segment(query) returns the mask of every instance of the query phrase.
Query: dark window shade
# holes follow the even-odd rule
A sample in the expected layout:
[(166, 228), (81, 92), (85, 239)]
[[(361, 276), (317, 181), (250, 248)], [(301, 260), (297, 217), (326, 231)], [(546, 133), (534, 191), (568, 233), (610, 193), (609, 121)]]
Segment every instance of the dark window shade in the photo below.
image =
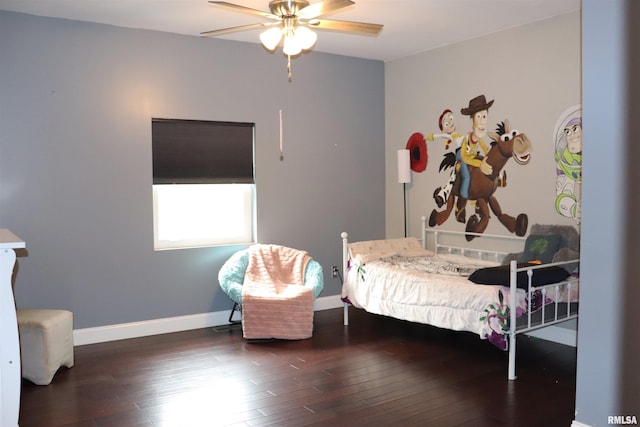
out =
[(161, 119), (153, 118), (152, 126), (153, 184), (232, 183), (254, 183), (253, 152), (253, 135), (254, 123), (239, 123), (191, 120)]

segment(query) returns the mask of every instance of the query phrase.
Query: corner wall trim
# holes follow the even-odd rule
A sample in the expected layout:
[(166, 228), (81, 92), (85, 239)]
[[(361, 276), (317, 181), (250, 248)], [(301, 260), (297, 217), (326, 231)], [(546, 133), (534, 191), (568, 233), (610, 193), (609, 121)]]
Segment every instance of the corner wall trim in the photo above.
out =
[[(166, 318), (88, 328), (78, 329), (73, 330), (74, 346), (78, 346), (148, 336), (219, 326), (228, 324), (230, 310)], [(343, 305), (339, 295), (330, 296), (317, 298), (314, 303), (314, 311), (320, 311), (335, 308), (342, 308)]]

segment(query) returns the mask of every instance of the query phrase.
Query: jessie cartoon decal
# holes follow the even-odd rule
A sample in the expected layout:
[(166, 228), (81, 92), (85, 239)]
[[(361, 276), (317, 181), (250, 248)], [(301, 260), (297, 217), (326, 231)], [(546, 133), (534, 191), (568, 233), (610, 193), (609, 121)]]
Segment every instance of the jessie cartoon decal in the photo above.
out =
[[(456, 128), (455, 119), (452, 111), (446, 108), (440, 116), (438, 123), (439, 127), (442, 132), (437, 134), (431, 133), (425, 138), (431, 142), (437, 138), (444, 138), (445, 148), (447, 151), (453, 142), (455, 154), (449, 152), (449, 155), (455, 155), (455, 162), (461, 161), (460, 152), (460, 148), (464, 138), (463, 134), (456, 132)], [(433, 196), (438, 208), (444, 205), (450, 194), (460, 165), (456, 165), (456, 167), (451, 168), (449, 178), (445, 184), (435, 189)], [(443, 168), (441, 163), (440, 172)]]
[[(451, 143), (454, 143), (457, 150), (461, 146), (464, 135), (456, 132), (455, 120), (451, 110), (445, 109), (439, 118), (438, 123), (441, 133), (429, 133), (426, 138), (421, 132), (412, 133), (405, 147), (410, 151), (410, 164), (411, 170), (418, 173), (422, 172), (426, 169), (428, 158), (428, 153), (426, 141), (433, 141), (437, 138), (441, 138), (445, 140), (445, 148), (448, 150)], [(442, 206), (446, 200), (450, 191), (450, 185), (446, 185), (436, 190), (434, 194), (434, 199), (439, 189), (441, 202), (438, 202), (438, 206)], [(453, 171), (453, 179), (455, 176), (455, 171)]]

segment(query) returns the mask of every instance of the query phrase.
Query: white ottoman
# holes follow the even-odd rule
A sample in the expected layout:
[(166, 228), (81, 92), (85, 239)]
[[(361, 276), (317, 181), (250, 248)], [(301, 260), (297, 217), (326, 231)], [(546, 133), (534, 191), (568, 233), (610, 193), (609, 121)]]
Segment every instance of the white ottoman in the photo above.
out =
[(48, 385), (56, 372), (61, 366), (72, 367), (74, 363), (73, 340), (73, 316), (72, 312), (65, 310), (39, 309), (17, 309), (17, 317), (20, 340), (22, 377), (27, 379), (38, 385)]

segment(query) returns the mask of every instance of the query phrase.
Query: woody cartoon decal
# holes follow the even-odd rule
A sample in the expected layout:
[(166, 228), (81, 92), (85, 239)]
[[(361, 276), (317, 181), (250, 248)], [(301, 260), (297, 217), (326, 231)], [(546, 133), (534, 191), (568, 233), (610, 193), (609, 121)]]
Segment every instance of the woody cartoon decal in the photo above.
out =
[[(420, 147), (426, 154), (426, 142), (442, 138), (447, 149), (452, 145), (456, 151), (446, 153), (440, 165), (440, 171), (451, 168), (446, 184), (435, 189), (433, 196), (438, 208), (445, 207), (442, 211), (433, 210), (429, 219), (429, 226), (439, 226), (447, 220), (455, 205), (455, 216), (458, 222), (466, 223), (465, 232), (470, 233), (483, 233), (488, 225), (491, 210), (505, 227), (511, 232), (519, 236), (525, 236), (528, 226), (528, 215), (521, 213), (514, 217), (503, 212), (494, 194), (497, 188), (506, 186), (506, 174), (502, 169), (511, 157), (518, 165), (527, 165), (531, 157), (531, 143), (526, 135), (512, 128), (508, 118), (498, 124), (496, 132), (487, 132), (488, 112), (495, 100), (487, 101), (483, 94), (469, 100), (469, 105), (459, 111), (471, 119), (472, 131), (465, 135), (456, 132), (455, 119), (450, 109), (444, 110), (439, 119), (439, 126), (442, 133), (428, 135), (422, 141), (418, 141), (414, 132), (406, 147), (410, 149), (409, 145)], [(466, 206), (468, 200), (475, 203), (475, 212), (466, 220)], [(487, 134), (493, 142), (489, 148), (483, 139)], [(471, 240), (476, 236), (468, 233), (467, 240)]]

